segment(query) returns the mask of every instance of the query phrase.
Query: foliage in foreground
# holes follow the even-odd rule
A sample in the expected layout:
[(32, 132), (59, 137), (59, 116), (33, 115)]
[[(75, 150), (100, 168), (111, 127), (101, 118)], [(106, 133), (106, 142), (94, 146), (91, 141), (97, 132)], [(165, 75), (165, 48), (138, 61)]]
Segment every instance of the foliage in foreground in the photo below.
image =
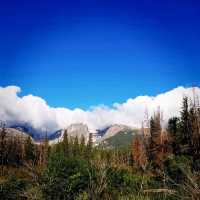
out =
[(68, 137), (67, 132), (65, 132), (63, 141), (55, 145), (50, 146), (46, 138), (42, 144), (35, 145), (30, 137), (23, 141), (16, 137), (12, 138), (6, 137), (6, 129), (3, 127), (0, 132), (0, 199), (5, 200), (188, 200), (200, 200), (200, 107), (195, 104), (189, 104), (188, 99), (184, 98), (180, 118), (175, 117), (169, 120), (167, 129), (163, 130), (161, 126), (161, 112), (156, 112), (149, 121), (149, 128), (143, 127), (142, 132), (143, 134), (133, 139), (132, 146), (121, 147), (116, 149), (105, 149), (101, 147), (92, 147), (92, 134), (86, 144), (85, 137), (77, 138)]

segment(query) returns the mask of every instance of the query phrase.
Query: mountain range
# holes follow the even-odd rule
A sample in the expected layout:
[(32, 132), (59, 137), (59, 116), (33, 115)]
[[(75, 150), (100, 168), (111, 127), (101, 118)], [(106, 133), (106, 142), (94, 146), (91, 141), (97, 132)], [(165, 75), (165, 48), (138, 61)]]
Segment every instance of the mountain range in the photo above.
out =
[[(123, 125), (117, 124), (115, 124), (100, 130), (98, 130), (94, 133), (92, 133), (93, 135), (93, 141), (95, 145), (101, 145), (102, 147), (111, 148), (118, 146), (128, 145), (132, 143), (131, 142), (134, 136), (139, 133), (139, 129), (134, 129), (131, 127)], [(60, 141), (62, 141), (64, 133), (65, 130), (59, 130), (53, 133), (50, 133), (40, 132), (36, 130), (29, 126), (22, 124), (24, 125), (14, 125), (6, 128), (8, 131), (10, 135), (28, 135), (32, 137), (34, 142), (41, 142), (46, 136), (49, 140), (50, 144), (54, 144)], [(72, 124), (66, 128), (68, 135), (69, 136), (73, 137), (78, 136), (79, 139), (82, 135), (86, 137), (86, 141), (89, 137), (90, 132), (87, 125), (82, 123), (78, 123), (76, 124)]]

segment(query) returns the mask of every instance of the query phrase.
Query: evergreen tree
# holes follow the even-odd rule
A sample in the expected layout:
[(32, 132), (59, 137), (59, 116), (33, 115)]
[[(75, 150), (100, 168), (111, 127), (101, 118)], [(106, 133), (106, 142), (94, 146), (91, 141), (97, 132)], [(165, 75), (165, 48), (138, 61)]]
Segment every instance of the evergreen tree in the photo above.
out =
[(162, 132), (161, 125), (161, 117), (160, 112), (158, 112), (154, 114), (154, 117), (151, 117), (150, 122), (150, 138), (149, 151), (149, 156), (150, 160), (153, 160), (157, 162), (157, 164), (160, 160), (158, 158), (159, 153), (160, 149), (161, 137), (161, 130)]
[(79, 142), (77, 134), (74, 139), (73, 148), (73, 153), (75, 156), (79, 155)]
[(91, 157), (92, 150), (93, 144), (93, 136), (91, 132), (89, 135), (88, 144), (87, 142), (86, 156), (88, 159)]
[(195, 167), (196, 168), (200, 169), (200, 108), (193, 104), (190, 110), (190, 116), (191, 130), (192, 134), (190, 148), (190, 152), (193, 158), (194, 163)]
[(187, 145), (188, 147), (188, 149), (191, 145), (192, 131), (190, 130), (192, 130), (190, 118), (190, 114), (189, 103), (188, 97), (184, 97), (183, 100), (183, 104), (181, 114), (180, 129), (181, 127), (181, 144), (183, 145)]
[(6, 151), (8, 150), (7, 148), (6, 141), (6, 137), (7, 133), (5, 127), (6, 126), (1, 124), (0, 133), (0, 160), (1, 164), (0, 162), (1, 170), (1, 175), (3, 175), (4, 171), (4, 165), (6, 161)]
[(179, 125), (180, 121), (179, 118), (175, 117), (171, 118), (170, 118), (168, 122), (168, 129), (167, 127), (168, 133), (169, 133), (171, 138), (170, 137), (171, 142), (172, 152), (176, 155), (178, 155), (180, 152), (180, 130)]
[(81, 135), (80, 144), (80, 152), (83, 156), (85, 153), (85, 139), (84, 135)]
[(15, 156), (16, 154), (16, 160), (15, 158), (16, 163), (18, 166), (22, 164), (23, 164), (24, 153), (23, 150), (23, 141), (22, 137), (18, 136), (17, 135), (14, 139), (14, 140), (16, 147), (16, 152)]
[(46, 166), (50, 152), (49, 139), (48, 141), (47, 132), (43, 143), (43, 153), (42, 151), (43, 155), (43, 164), (45, 164)]
[(19, 141), (18, 137), (14, 136), (13, 137), (9, 137), (7, 140), (6, 146), (8, 151), (5, 153), (7, 154), (6, 157), (7, 162), (6, 163), (7, 165), (18, 166), (20, 165), (23, 157), (22, 150), (21, 152), (22, 148), (19, 146), (23, 144), (20, 144), (20, 139)]
[(34, 161), (35, 159), (35, 147), (30, 136), (29, 135), (25, 141), (24, 148), (24, 152), (25, 160), (28, 161)]
[(63, 150), (65, 155), (69, 156), (69, 143), (67, 130), (64, 131), (63, 140)]

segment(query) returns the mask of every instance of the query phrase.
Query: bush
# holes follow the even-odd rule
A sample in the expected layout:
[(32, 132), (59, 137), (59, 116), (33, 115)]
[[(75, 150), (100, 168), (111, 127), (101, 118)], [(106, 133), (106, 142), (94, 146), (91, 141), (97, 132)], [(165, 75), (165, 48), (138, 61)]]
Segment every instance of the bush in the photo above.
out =
[(146, 185), (147, 185), (150, 180), (150, 177), (139, 174), (134, 173), (131, 171), (124, 169), (117, 170), (115, 169), (111, 169), (108, 171), (109, 183), (110, 183), (109, 185), (110, 189), (114, 194), (131, 195), (131, 194), (136, 195), (141, 192)]
[(12, 175), (13, 176), (9, 176), (7, 179), (3, 180), (0, 181), (0, 198), (4, 200), (19, 200), (23, 199), (23, 191), (26, 187), (27, 183), (23, 180), (18, 178), (17, 177)]
[(89, 179), (88, 172), (88, 166), (87, 162), (78, 158), (66, 158), (63, 153), (54, 153), (54, 154), (50, 156), (50, 159), (46, 169), (43, 176), (43, 181), (42, 188), (44, 193), (45, 199), (57, 200), (62, 199), (68, 199), (72, 200), (74, 199), (87, 188)]
[(192, 165), (192, 160), (189, 156), (185, 156), (181, 155), (183, 156), (172, 156), (167, 159), (164, 164), (165, 168), (164, 169), (167, 176), (176, 183), (179, 183), (184, 180), (183, 179), (184, 177), (182, 171), (184, 170), (189, 171)]
[(36, 186), (33, 186), (28, 188), (23, 192), (23, 196), (28, 200), (44, 200), (42, 192), (40, 188)]

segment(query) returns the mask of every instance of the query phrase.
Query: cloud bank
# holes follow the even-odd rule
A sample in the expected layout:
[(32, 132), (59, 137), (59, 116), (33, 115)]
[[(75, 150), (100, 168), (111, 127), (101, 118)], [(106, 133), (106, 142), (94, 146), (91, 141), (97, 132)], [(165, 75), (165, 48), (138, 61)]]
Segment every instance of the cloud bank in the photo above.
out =
[[(95, 130), (100, 129), (112, 124), (122, 124), (134, 127), (141, 127), (142, 120), (144, 119), (144, 114), (147, 108), (150, 116), (159, 107), (161, 108), (165, 121), (173, 116), (178, 116), (181, 106), (183, 96), (193, 97), (193, 92), (192, 88), (177, 87), (177, 88), (153, 97), (149, 96), (139, 96), (135, 98), (131, 98), (123, 103), (114, 103), (112, 107), (104, 106), (95, 106), (88, 110), (84, 110), (77, 108), (72, 110), (67, 108), (60, 108), (50, 107), (45, 100), (40, 97), (34, 96), (33, 95), (19, 96), (21, 89), (16, 86), (10, 86), (6, 87), (0, 87), (0, 119), (10, 125), (17, 123), (28, 124), (37, 130), (44, 131), (46, 128), (49, 132), (53, 132), (59, 129), (65, 128), (71, 124), (76, 123), (82, 123), (87, 124), (90, 130)], [(196, 94), (200, 96), (200, 87), (195, 89)]]

